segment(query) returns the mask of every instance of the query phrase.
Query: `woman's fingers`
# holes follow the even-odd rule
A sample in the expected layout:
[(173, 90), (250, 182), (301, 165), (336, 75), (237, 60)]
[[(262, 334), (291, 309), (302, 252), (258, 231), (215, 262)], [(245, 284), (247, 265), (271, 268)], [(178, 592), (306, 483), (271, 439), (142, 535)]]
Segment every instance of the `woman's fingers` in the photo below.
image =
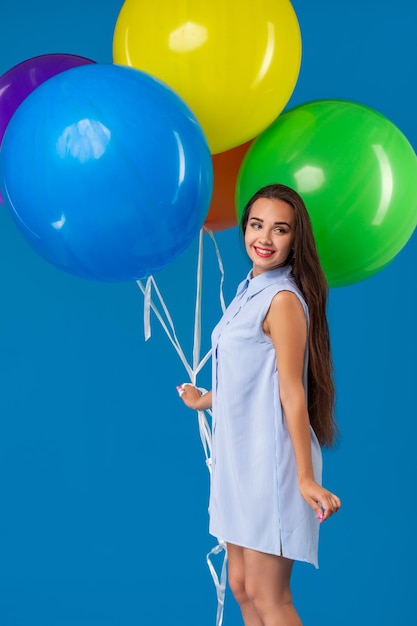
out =
[(200, 399), (200, 394), (199, 390), (195, 386), (190, 383), (184, 383), (176, 387), (177, 390), (180, 397), (186, 405), (190, 408), (196, 408), (196, 405)]
[(322, 507), (323, 511), (323, 516), (321, 521), (324, 521), (339, 510), (341, 506), (341, 502), (339, 498), (334, 494), (330, 492), (325, 492), (320, 498), (320, 503)]
[(316, 513), (316, 518), (323, 522), (339, 510), (341, 506), (341, 502), (339, 497), (320, 486), (317, 483), (313, 483), (302, 489), (302, 494), (303, 496)]

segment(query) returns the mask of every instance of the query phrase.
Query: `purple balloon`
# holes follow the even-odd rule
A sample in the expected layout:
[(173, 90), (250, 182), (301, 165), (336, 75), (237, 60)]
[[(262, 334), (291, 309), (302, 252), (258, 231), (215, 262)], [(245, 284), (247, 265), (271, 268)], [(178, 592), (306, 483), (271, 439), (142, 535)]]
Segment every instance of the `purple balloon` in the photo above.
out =
[[(9, 121), (14, 113), (23, 100), (38, 86), (50, 78), (66, 70), (82, 65), (94, 63), (94, 61), (84, 57), (68, 54), (61, 54), (60, 53), (43, 55), (31, 58), (20, 63), (9, 70), (0, 77), (0, 146)], [(0, 190), (0, 203), (4, 203)]]

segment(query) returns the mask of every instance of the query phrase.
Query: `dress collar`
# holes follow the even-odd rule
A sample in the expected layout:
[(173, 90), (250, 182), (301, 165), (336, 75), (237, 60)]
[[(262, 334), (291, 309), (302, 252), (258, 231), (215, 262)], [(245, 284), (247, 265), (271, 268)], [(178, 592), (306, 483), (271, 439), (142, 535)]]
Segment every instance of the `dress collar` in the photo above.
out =
[(247, 298), (250, 298), (266, 288), (274, 284), (283, 279), (290, 277), (292, 268), (289, 264), (275, 269), (262, 273), (257, 276), (252, 278), (252, 269), (248, 274), (245, 280), (239, 284), (236, 296), (242, 295), (246, 291)]

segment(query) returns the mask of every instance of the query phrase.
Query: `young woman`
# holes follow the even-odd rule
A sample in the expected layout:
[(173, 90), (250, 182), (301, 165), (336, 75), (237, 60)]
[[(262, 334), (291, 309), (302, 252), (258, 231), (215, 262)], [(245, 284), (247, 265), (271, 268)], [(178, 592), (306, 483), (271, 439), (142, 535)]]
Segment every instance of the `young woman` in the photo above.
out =
[(296, 192), (288, 187), (276, 184), (262, 188), (248, 202), (241, 221), (246, 250), (253, 266), (246, 280), (241, 283), (235, 297), (212, 334), (213, 387), (211, 391), (201, 396), (196, 386), (182, 385), (180, 396), (186, 405), (195, 410), (213, 409), (212, 438), (213, 447), (210, 498), (210, 533), (226, 542), (229, 562), (229, 584), (241, 610), (245, 626), (300, 626), (301, 621), (292, 603), (290, 579), (294, 559), (317, 565), (319, 525), (340, 508), (340, 499), (321, 485), (321, 446), (331, 446), (336, 435), (333, 415), (334, 391), (328, 326), (326, 317), (327, 283), (318, 258), (310, 221), (304, 202)]

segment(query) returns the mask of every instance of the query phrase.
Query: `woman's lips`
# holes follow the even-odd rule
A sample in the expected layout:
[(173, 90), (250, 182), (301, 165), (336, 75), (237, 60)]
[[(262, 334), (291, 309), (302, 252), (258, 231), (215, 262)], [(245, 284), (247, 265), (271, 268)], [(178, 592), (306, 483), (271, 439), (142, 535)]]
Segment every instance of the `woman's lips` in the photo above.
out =
[(268, 258), (274, 254), (274, 251), (272, 250), (267, 249), (254, 246), (255, 253), (259, 256), (263, 258)]

